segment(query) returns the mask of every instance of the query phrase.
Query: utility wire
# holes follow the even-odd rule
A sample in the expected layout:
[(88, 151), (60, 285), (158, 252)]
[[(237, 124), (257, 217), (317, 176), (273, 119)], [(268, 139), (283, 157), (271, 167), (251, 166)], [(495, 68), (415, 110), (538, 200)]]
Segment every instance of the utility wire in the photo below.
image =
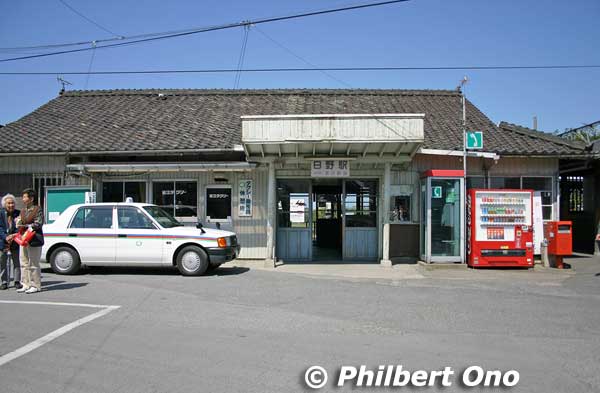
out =
[(59, 0), (60, 4), (61, 3), (71, 11), (95, 26), (104, 31), (110, 34), (115, 37), (122, 37), (103, 26), (86, 16), (74, 8), (63, 0)]
[(193, 69), (187, 70), (177, 69), (155, 70), (127, 70), (105, 71), (66, 71), (24, 72), (0, 72), (0, 75), (80, 75), (90, 74), (95, 75), (160, 74), (210, 73), (235, 73), (239, 72), (258, 73), (281, 72), (314, 72), (333, 71), (358, 72), (429, 71), (458, 70), (550, 70), (577, 69), (599, 69), (600, 65), (592, 64), (590, 65), (543, 65), (521, 66), (447, 66), (425, 67), (331, 67), (309, 68), (258, 68), (236, 69)]
[(249, 32), (250, 27), (251, 26), (247, 25), (243, 27), (243, 34), (242, 45), (239, 56), (238, 61), (237, 68), (238, 72), (236, 74), (234, 84), (234, 89), (238, 89), (241, 78), (241, 72), (243, 65), (246, 51)]
[[(88, 45), (95, 41), (97, 44), (101, 43), (117, 41), (130, 40), (144, 38), (164, 36), (185, 33), (195, 32), (209, 28), (216, 27), (214, 24), (210, 26), (205, 26), (183, 29), (160, 32), (147, 33), (128, 36), (117, 36), (113, 38), (99, 39), (93, 40), (64, 43), (15, 47), (0, 47), (0, 52), (9, 51), (9, 52), (37, 50), (50, 49), (55, 49), (65, 47)], [(338, 9), (342, 11), (347, 9)], [(403, 0), (408, 1), (410, 0)]]
[(85, 82), (84, 89), (87, 90), (93, 64), (96, 51), (95, 50), (95, 43), (92, 44), (94, 49), (92, 51), (90, 60), (88, 68), (88, 73), (87, 73)]
[[(393, 4), (406, 2), (411, 0), (390, 0), (381, 2), (356, 5), (331, 9), (301, 13), (297, 14), (246, 21), (215, 26), (196, 29), (194, 30), (134, 40), (126, 42), (121, 42), (97, 46), (96, 49), (110, 48), (171, 38), (186, 36), (195, 34), (228, 29), (249, 25), (253, 25), (301, 18), (353, 10), (369, 8)], [(0, 62), (5, 62), (52, 56), (91, 50), (91, 47), (82, 48), (59, 51), (41, 54), (16, 57), (12, 58), (0, 59)]]
[[(313, 69), (319, 69), (319, 67), (304, 58), (296, 53), (288, 47), (280, 42), (269, 36), (268, 34), (257, 27), (255, 27), (262, 35), (276, 45), (301, 61), (308, 65)], [(376, 117), (374, 114), (373, 117), (377, 122), (381, 124), (393, 133), (402, 138), (408, 139), (392, 125), (382, 119)], [(348, 88), (353, 89), (354, 87), (348, 83), (336, 77), (332, 74), (326, 71), (320, 71), (320, 72), (331, 79), (339, 83)], [(333, 105), (341, 109), (345, 109), (342, 104), (337, 103), (334, 99)]]
[[(255, 29), (262, 35), (277, 46), (298, 59), (313, 69), (317, 70), (320, 68), (296, 53), (280, 42), (276, 40), (270, 36), (256, 25)], [(347, 87), (352, 88), (349, 84), (339, 79), (327, 71), (321, 70), (321, 73), (341, 84)]]

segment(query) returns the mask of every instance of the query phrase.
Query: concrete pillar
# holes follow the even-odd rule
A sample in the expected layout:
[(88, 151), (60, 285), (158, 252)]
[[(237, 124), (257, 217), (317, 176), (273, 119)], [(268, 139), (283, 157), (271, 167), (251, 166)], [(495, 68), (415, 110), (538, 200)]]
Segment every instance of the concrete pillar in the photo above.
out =
[(271, 161), (268, 168), (268, 182), (267, 205), (267, 253), (265, 261), (265, 267), (275, 267), (274, 248), (275, 250), (275, 237), (276, 215), (276, 191), (275, 168), (275, 163)]
[(380, 262), (382, 266), (391, 267), (392, 263), (390, 259), (389, 251), (390, 245), (389, 239), (390, 229), (390, 210), (391, 188), (391, 163), (385, 163), (384, 167), (383, 190), (383, 205), (381, 210), (383, 214), (383, 252), (382, 259)]

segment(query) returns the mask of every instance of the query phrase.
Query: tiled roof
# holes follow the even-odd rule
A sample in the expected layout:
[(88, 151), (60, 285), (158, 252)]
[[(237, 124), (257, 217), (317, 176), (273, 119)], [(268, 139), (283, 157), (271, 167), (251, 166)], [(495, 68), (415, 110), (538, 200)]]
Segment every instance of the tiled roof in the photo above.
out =
[[(0, 136), (9, 135), (15, 143), (0, 146), (0, 153), (37, 151), (42, 152), (133, 151), (207, 149), (230, 149), (241, 142), (241, 115), (404, 113), (425, 113), (425, 141), (423, 147), (433, 149), (460, 150), (462, 145), (462, 112), (460, 92), (451, 90), (282, 89), (276, 90), (245, 90), (149, 89), (145, 90), (107, 90), (66, 92), (31, 113), (1, 129)], [(467, 100), (467, 129), (484, 131), (484, 146), (486, 151), (510, 154), (530, 154), (533, 147), (540, 150), (540, 155), (568, 151), (567, 145), (561, 145), (537, 135), (499, 128), (471, 103)]]
[(580, 142), (567, 140), (558, 136), (517, 125), (505, 122), (501, 122), (498, 127), (501, 133), (499, 136), (505, 140), (505, 145), (496, 152), (500, 154), (519, 154), (518, 151), (524, 151), (531, 155), (579, 155), (588, 153), (585, 144)]

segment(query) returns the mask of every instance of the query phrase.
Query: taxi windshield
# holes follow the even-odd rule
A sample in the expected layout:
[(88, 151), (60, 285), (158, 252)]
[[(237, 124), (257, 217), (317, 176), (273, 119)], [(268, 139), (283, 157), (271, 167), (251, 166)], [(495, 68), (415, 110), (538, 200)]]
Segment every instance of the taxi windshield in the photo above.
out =
[(180, 222), (161, 208), (157, 206), (143, 206), (144, 210), (148, 213), (164, 228), (170, 228), (180, 226), (184, 226)]

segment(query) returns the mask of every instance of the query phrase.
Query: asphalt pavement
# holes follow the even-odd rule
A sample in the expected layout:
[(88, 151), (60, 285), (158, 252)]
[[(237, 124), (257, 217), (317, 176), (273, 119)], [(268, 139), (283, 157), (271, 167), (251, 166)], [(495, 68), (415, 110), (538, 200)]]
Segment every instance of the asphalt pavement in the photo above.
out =
[[(487, 370), (518, 371), (520, 378), (512, 392), (600, 392), (600, 258), (571, 258), (572, 270), (542, 272), (501, 270), (479, 271), (426, 271), (419, 278), (395, 279), (375, 278), (358, 280), (228, 266), (204, 277), (182, 277), (173, 269), (95, 268), (74, 276), (58, 276), (45, 269), (43, 275), (44, 292), (30, 295), (18, 294), (12, 289), (0, 292), (0, 358), (71, 323), (71, 330), (0, 366), (0, 392), (267, 392), (411, 390), (430, 391), (500, 391), (500, 388), (466, 388), (459, 383), (461, 372), (472, 365)], [(404, 369), (433, 371), (451, 367), (455, 372), (452, 387), (399, 388), (395, 389), (352, 387), (348, 381), (342, 388), (335, 388), (340, 367), (363, 365), (376, 371), (379, 365), (402, 365)], [(321, 390), (308, 389), (304, 381), (306, 369), (316, 364), (325, 368), (330, 378)], [(108, 305), (121, 306), (92, 320), (72, 325)]]

